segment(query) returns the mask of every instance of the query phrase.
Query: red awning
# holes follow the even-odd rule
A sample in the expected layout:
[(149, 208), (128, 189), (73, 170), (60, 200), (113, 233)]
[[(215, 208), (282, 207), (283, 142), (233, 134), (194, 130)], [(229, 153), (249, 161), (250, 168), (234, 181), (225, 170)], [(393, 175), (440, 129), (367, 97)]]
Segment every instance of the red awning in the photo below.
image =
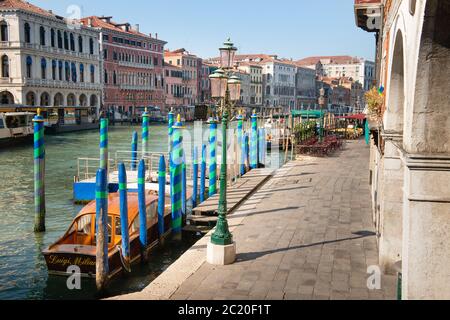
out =
[(364, 114), (355, 114), (357, 115), (345, 116), (337, 116), (336, 119), (340, 119), (357, 120), (365, 120), (367, 116)]

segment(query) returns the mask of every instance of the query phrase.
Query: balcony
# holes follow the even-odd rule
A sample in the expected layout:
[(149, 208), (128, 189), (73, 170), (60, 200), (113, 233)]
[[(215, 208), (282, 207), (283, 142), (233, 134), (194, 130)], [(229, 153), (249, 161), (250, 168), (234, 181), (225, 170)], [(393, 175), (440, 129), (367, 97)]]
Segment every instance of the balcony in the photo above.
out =
[(125, 84), (121, 84), (119, 85), (120, 89), (125, 90), (145, 91), (150, 91), (155, 89), (155, 88), (149, 85), (137, 85)]
[(34, 50), (51, 54), (63, 55), (72, 57), (73, 58), (92, 60), (100, 60), (100, 56), (97, 54), (82, 53), (75, 51), (68, 50), (47, 46), (43, 46), (39, 44), (21, 42), (17, 42), (11, 43), (10, 47), (22, 48)]
[(45, 87), (65, 89), (69, 89), (92, 90), (101, 90), (103, 85), (96, 83), (90, 83), (72, 82), (68, 82), (56, 80), (46, 79), (32, 79), (24, 78), (23, 81), (24, 85), (29, 86), (34, 86)]
[(118, 62), (119, 66), (135, 68), (152, 70), (154, 67), (153, 65), (140, 63), (123, 61), (120, 61)]

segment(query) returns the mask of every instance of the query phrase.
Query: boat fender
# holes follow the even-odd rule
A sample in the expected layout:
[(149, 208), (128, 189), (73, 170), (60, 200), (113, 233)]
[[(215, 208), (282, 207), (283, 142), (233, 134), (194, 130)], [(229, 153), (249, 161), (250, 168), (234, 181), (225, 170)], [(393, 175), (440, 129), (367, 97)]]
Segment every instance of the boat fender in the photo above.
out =
[(117, 249), (118, 249), (121, 262), (122, 265), (124, 269), (127, 273), (131, 273), (131, 266), (129, 261), (128, 263), (122, 253), (122, 248), (119, 244), (117, 247)]

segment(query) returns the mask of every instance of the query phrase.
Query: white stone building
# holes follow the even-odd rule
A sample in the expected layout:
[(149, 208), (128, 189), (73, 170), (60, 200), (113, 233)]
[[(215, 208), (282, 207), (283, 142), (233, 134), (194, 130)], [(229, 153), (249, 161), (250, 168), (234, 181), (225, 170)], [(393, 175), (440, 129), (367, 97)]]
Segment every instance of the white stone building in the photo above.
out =
[(45, 106), (72, 107), (92, 107), (91, 112), (97, 113), (101, 103), (102, 88), (100, 75), (101, 71), (101, 61), (99, 53), (99, 32), (91, 28), (71, 23), (65, 19), (45, 10), (20, 0), (2, 0), (0, 4), (0, 22), (1, 30), (0, 53), (1, 60), (0, 105)]
[(339, 78), (343, 77), (352, 78), (355, 82), (360, 82), (366, 92), (373, 87), (376, 76), (375, 73), (375, 63), (362, 58), (347, 56), (319, 56), (317, 57), (310, 57), (297, 61), (297, 65), (316, 70), (317, 75), (320, 76), (334, 78)]
[(380, 264), (384, 271), (395, 274), (399, 268), (402, 275), (402, 298), (415, 300), (430, 299), (450, 299), (450, 109), (449, 105), (450, 97), (450, 2), (446, 0), (370, 0), (355, 0), (356, 21), (359, 27), (377, 35), (377, 55), (378, 85), (385, 87), (383, 112), (372, 125), (371, 160), (370, 164), (374, 223), (377, 230), (380, 254)]

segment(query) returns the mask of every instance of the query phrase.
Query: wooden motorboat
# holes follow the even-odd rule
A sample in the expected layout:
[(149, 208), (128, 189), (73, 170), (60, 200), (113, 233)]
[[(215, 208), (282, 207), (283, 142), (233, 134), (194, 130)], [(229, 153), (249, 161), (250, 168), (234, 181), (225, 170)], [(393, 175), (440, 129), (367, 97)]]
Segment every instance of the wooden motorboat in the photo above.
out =
[[(78, 266), (83, 277), (95, 277), (96, 271), (96, 202), (92, 201), (80, 211), (63, 237), (43, 251), (47, 266), (50, 274), (68, 276), (67, 269), (71, 266)], [(120, 249), (121, 243), (120, 197), (118, 193), (108, 195), (108, 240), (109, 278), (113, 277), (130, 266), (125, 265)], [(157, 245), (162, 237), (170, 233), (171, 225), (170, 198), (166, 197), (164, 224), (165, 235), (160, 235), (158, 229), (158, 198), (153, 191), (147, 191), (146, 197), (147, 219), (147, 241), (148, 247), (144, 249), (146, 253)], [(131, 264), (141, 261), (141, 247), (139, 239), (139, 210), (137, 193), (128, 193), (128, 225), (130, 240)]]

